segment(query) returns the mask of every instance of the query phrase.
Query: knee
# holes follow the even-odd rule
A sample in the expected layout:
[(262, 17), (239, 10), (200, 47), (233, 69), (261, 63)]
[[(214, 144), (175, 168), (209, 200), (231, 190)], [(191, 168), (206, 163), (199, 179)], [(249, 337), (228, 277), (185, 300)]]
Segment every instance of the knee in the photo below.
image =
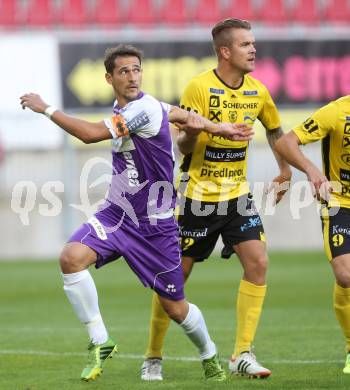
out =
[(86, 268), (80, 255), (72, 248), (68, 248), (64, 247), (62, 251), (59, 258), (60, 265), (62, 272), (66, 274), (71, 273), (78, 272)]
[(244, 270), (245, 278), (250, 282), (259, 285), (265, 284), (266, 273), (268, 266), (268, 257), (266, 253), (253, 257), (244, 263)]
[(337, 284), (341, 287), (344, 288), (350, 288), (350, 270), (346, 269), (343, 269), (343, 270), (339, 272), (335, 275)]
[(173, 302), (173, 303), (164, 307), (164, 309), (169, 317), (176, 322), (180, 324), (181, 323), (185, 320), (186, 316), (186, 308), (184, 305), (180, 304), (177, 302)]

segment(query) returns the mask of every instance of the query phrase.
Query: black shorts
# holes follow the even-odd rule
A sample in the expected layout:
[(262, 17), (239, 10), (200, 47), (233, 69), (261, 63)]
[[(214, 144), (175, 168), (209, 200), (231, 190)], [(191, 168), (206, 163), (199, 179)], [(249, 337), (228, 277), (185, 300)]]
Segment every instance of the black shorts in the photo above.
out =
[(247, 194), (225, 202), (216, 203), (208, 202), (202, 202), (186, 198), (184, 204), (179, 211), (178, 220), (180, 231), (182, 256), (194, 257), (197, 261), (201, 261), (209, 257), (213, 250), (220, 235), (221, 235), (224, 245), (221, 255), (224, 258), (229, 258), (234, 252), (233, 246), (242, 242), (250, 240), (256, 240), (265, 241), (264, 230), (261, 219), (257, 211), (251, 194)]
[(323, 207), (321, 211), (321, 217), (323, 234), (325, 251), (327, 256), (330, 261), (334, 258), (338, 256), (346, 254), (350, 254), (350, 208), (340, 208), (337, 213), (335, 208), (331, 208)]

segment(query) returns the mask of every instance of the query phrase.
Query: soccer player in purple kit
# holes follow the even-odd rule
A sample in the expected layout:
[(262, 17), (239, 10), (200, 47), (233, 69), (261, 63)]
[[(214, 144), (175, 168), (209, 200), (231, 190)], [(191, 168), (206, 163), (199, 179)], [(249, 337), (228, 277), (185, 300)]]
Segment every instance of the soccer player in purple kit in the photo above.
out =
[(100, 313), (96, 288), (87, 267), (93, 264), (98, 268), (122, 256), (144, 285), (153, 289), (159, 296), (161, 304), (171, 319), (178, 323), (198, 350), (206, 379), (220, 381), (225, 380), (225, 373), (218, 360), (216, 347), (209, 335), (201, 312), (197, 306), (186, 301), (183, 290), (184, 284), (178, 238), (178, 227), (173, 215), (175, 203), (175, 193), (173, 185), (173, 162), (172, 143), (169, 130), (169, 121), (175, 123), (183, 130), (193, 134), (204, 131), (236, 141), (250, 140), (253, 133), (247, 125), (225, 123), (215, 124), (197, 114), (163, 103), (140, 91), (142, 76), (141, 61), (143, 52), (130, 45), (120, 45), (115, 48), (108, 49), (105, 56), (106, 80), (113, 88), (116, 99), (113, 109), (115, 115), (96, 124), (73, 117), (45, 103), (39, 95), (30, 93), (20, 97), (22, 107), (47, 116), (65, 131), (86, 143), (92, 143), (112, 139), (113, 175), (108, 196), (103, 207), (74, 233), (62, 250), (60, 260), (65, 292), (79, 320), (86, 325), (90, 340), (88, 351), (88, 362), (81, 374), (81, 379), (88, 381), (96, 379), (102, 373), (103, 363), (117, 351), (117, 346), (108, 333)]

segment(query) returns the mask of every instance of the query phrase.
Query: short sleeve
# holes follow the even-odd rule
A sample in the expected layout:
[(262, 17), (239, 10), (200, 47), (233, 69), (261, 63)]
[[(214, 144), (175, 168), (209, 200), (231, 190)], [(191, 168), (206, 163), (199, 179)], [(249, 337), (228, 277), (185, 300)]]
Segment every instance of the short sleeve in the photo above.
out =
[(258, 118), (266, 129), (267, 130), (273, 130), (278, 128), (281, 127), (281, 123), (279, 114), (275, 104), (269, 92), (265, 86), (264, 100), (262, 109), (259, 114)]
[(333, 102), (316, 111), (310, 118), (309, 118), (301, 124), (293, 128), (294, 133), (296, 134), (302, 144), (305, 144), (317, 141), (326, 137), (329, 133), (335, 129), (335, 127), (338, 111), (338, 106)]
[(203, 109), (205, 106), (204, 96), (203, 95), (201, 85), (197, 79), (192, 79), (186, 87), (180, 101), (180, 107), (186, 110), (192, 110), (201, 115), (205, 116)]

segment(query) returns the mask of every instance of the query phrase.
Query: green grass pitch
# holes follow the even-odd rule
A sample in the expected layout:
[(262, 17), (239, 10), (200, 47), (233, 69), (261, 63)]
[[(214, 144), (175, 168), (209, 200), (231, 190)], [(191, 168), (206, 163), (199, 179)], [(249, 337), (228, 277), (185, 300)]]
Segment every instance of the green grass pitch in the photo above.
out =
[[(275, 252), (270, 255), (269, 284), (268, 293), (256, 338), (254, 350), (260, 361), (272, 370), (272, 376), (266, 380), (251, 380), (239, 377), (230, 377), (225, 383), (207, 384), (203, 378), (200, 364), (195, 350), (176, 325), (171, 325), (166, 341), (164, 367), (164, 381), (160, 383), (142, 383), (140, 379), (140, 368), (147, 341), (151, 294), (151, 290), (144, 289), (123, 261), (119, 260), (93, 273), (99, 293), (101, 310), (111, 334), (118, 342), (120, 353), (107, 362), (103, 375), (95, 383), (82, 383), (79, 378), (81, 370), (84, 365), (88, 340), (84, 329), (75, 317), (63, 292), (58, 265), (54, 262), (1, 262), (0, 285), (0, 390), (129, 389), (256, 389), (296, 390), (319, 389), (350, 389), (350, 377), (342, 373), (345, 354), (343, 337), (336, 321), (332, 306), (333, 276), (323, 252)], [(214, 258), (202, 264), (196, 265), (186, 289), (188, 299), (198, 305), (203, 311), (212, 337), (217, 344), (226, 368), (233, 345), (235, 325), (235, 302), (241, 269), (236, 259), (228, 261)]]

